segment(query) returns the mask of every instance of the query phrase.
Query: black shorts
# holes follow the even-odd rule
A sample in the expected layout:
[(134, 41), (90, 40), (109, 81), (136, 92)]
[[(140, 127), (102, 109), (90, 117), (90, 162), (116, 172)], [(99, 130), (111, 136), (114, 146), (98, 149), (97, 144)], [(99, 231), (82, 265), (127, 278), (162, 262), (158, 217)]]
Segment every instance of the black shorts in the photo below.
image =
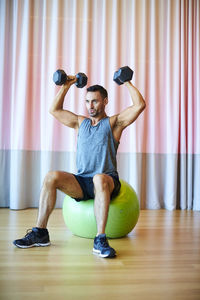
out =
[[(74, 175), (76, 179), (79, 183), (82, 189), (83, 193), (83, 198), (74, 198), (77, 202), (82, 201), (90, 199), (94, 199), (95, 195), (94, 194), (94, 188), (93, 177), (86, 177), (79, 175)], [(114, 182), (114, 187), (113, 191), (111, 195), (111, 199), (116, 196), (117, 196), (120, 190), (121, 186), (121, 184), (118, 176), (108, 175), (111, 176)]]

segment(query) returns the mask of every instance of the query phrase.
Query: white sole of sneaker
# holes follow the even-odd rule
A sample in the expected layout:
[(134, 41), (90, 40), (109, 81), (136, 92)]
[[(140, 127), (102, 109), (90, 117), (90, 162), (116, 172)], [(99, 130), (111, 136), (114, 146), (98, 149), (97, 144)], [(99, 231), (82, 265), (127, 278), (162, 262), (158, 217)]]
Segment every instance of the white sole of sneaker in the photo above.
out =
[(40, 244), (42, 243), (36, 243), (29, 246), (25, 246), (16, 244), (14, 245), (17, 246), (19, 248), (25, 249), (35, 247), (45, 247), (50, 245), (52, 243), (48, 242), (50, 243)]
[(115, 256), (110, 256), (106, 254), (101, 254), (100, 250), (98, 250), (94, 248), (93, 249), (93, 253), (103, 258), (113, 258), (117, 255), (115, 253)]

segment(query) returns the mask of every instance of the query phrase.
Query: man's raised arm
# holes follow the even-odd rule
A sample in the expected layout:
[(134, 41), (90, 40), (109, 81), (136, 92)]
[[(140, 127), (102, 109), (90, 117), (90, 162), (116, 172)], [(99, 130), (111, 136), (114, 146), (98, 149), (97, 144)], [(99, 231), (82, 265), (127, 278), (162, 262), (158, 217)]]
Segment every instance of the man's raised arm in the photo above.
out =
[(125, 128), (133, 123), (145, 108), (146, 106), (145, 102), (141, 94), (137, 88), (129, 81), (128, 81), (124, 83), (128, 89), (131, 97), (132, 101), (133, 104), (124, 110), (120, 113), (110, 118), (110, 121), (114, 138), (118, 141), (120, 140), (122, 132)]
[(146, 106), (145, 102), (141, 94), (137, 88), (129, 81), (124, 83), (128, 89), (133, 103), (133, 105), (129, 107), (120, 113), (119, 114), (117, 118), (117, 122), (124, 128), (128, 126), (133, 123), (145, 108)]
[(76, 76), (68, 76), (68, 79), (65, 84), (63, 84), (55, 97), (49, 111), (58, 121), (69, 127), (76, 129), (79, 127), (79, 116), (67, 110), (64, 110), (63, 107), (64, 99), (69, 89), (77, 80)]

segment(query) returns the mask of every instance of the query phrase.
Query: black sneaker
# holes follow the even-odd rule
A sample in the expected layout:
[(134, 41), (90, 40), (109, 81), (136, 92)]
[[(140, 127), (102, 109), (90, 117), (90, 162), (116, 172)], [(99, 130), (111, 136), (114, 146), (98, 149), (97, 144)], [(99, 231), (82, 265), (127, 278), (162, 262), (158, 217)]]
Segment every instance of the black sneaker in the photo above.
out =
[(96, 237), (95, 236), (94, 243), (93, 252), (97, 254), (101, 257), (106, 258), (108, 257), (111, 258), (116, 256), (116, 253), (114, 249), (109, 246), (108, 241), (106, 237), (106, 234), (101, 234)]
[(13, 244), (18, 247), (21, 248), (27, 248), (36, 247), (43, 246), (41, 247), (49, 246), (50, 244), (49, 236), (48, 231), (47, 229), (43, 229), (35, 227), (27, 231), (27, 233), (24, 238), (13, 241)]

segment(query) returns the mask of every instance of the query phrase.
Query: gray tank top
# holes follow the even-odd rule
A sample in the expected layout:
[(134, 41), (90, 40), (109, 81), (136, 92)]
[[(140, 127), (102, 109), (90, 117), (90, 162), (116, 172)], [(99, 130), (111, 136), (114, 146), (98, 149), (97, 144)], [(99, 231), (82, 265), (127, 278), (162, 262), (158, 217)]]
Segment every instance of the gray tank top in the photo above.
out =
[(119, 143), (114, 139), (110, 125), (109, 118), (107, 117), (99, 121), (99, 123), (95, 126), (91, 126), (91, 120), (87, 118), (83, 120), (81, 124), (78, 132), (77, 149), (76, 161), (77, 167), (77, 175), (88, 176), (92, 177), (96, 174), (103, 173), (111, 175), (118, 175), (117, 170), (117, 165), (116, 156)]

